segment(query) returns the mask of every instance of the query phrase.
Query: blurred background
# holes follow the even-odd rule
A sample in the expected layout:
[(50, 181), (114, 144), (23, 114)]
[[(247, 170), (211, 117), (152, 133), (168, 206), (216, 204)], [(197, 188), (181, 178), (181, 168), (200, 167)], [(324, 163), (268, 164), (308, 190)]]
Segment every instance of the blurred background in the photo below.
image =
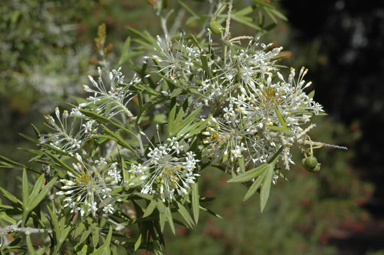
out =
[[(316, 1), (294, 0), (271, 1), (289, 20), (281, 22), (260, 40), (283, 46), (289, 56), (282, 64), (298, 68), (302, 66), (310, 68), (305, 80), (311, 80), (316, 91), (315, 100), (322, 104), (329, 115), (313, 120), (319, 126), (311, 132), (311, 137), (315, 140), (349, 147), (348, 152), (325, 148), (316, 151), (319, 161), (323, 163), (320, 174), (308, 174), (299, 164), (286, 174), (290, 182), (279, 181), (273, 188), (267, 209), (260, 215), (257, 198), (242, 202), (246, 189), (236, 184), (225, 184), (228, 177), (218, 170), (211, 169), (202, 173), (202, 192), (207, 196), (219, 196), (207, 204), (225, 219), (218, 219), (208, 214), (203, 214), (197, 229), (191, 230), (179, 226), (176, 237), (168, 233), (165, 254), (205, 255), (270, 254), (301, 254), (384, 255), (384, 171), (381, 165), (384, 155), (384, 136), (382, 132), (384, 123), (384, 1), (330, 0)], [(125, 40), (129, 34), (126, 26), (149, 31), (152, 35), (161, 34), (159, 23), (150, 4), (156, 1), (132, 0), (64, 0), (3, 0), (0, 7), (0, 153), (13, 159), (27, 161), (28, 155), (15, 148), (34, 146), (17, 134), (22, 133), (33, 135), (32, 123), (42, 129), (43, 115), (51, 113), (57, 105), (68, 109), (69, 96), (81, 96), (83, 83), (87, 83), (87, 75), (94, 73), (98, 57), (94, 44), (98, 26), (104, 22), (107, 27), (107, 42), (114, 46), (109, 58), (112, 63), (117, 63)], [(17, 193), (19, 172), (0, 168), (0, 186)], [(204, 1), (183, 1), (196, 10), (204, 8)], [(236, 33), (252, 35), (257, 32), (239, 26)], [(253, 2), (237, 0), (235, 8), (243, 7)], [(191, 22), (187, 25), (193, 31), (199, 24)], [(123, 71), (129, 75), (128, 64)], [(299, 153), (296, 162), (301, 162)]]

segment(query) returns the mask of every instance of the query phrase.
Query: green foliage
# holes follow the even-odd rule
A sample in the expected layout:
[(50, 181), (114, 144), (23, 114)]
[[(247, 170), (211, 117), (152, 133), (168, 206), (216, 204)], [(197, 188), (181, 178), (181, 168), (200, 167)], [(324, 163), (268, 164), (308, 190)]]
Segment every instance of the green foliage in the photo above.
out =
[[(150, 32), (128, 26), (119, 58), (115, 59), (105, 23), (99, 26), (94, 43), (100, 59), (89, 61), (97, 66), (83, 86), (87, 98), (78, 97), (78, 92), (64, 89), (62, 94), (55, 94), (65, 100), (67, 93), (74, 94), (70, 110), (61, 110), (57, 106), (51, 115), (45, 115), (45, 125), (32, 125), (36, 137), (22, 134), (24, 138), (36, 145), (34, 149), (24, 148), (30, 155), (28, 163), (24, 164), (0, 155), (0, 167), (6, 169), (22, 169), (21, 186), (21, 198), (4, 188), (0, 188), (9, 205), (0, 204), (0, 242), (0, 252), (19, 252), (25, 254), (133, 254), (140, 250), (161, 254), (165, 246), (165, 235), (169, 231), (174, 235), (184, 228), (191, 229), (208, 214), (223, 219), (215, 211), (221, 207), (211, 209), (211, 197), (201, 184), (200, 175), (213, 170), (232, 176), (227, 182), (238, 183), (247, 188), (243, 201), (259, 192), (260, 211), (272, 212), (264, 217), (250, 217), (254, 225), (242, 226), (249, 239), (255, 239), (250, 228), (258, 228), (257, 237), (267, 232), (276, 238), (267, 243), (261, 240), (257, 249), (270, 253), (277, 250), (296, 252), (300, 249), (283, 239), (307, 212), (304, 207), (284, 220), (286, 229), (282, 229), (273, 219), (280, 218), (284, 210), (293, 210), (295, 197), (285, 196), (281, 204), (269, 200), (278, 178), (286, 179), (281, 170), (282, 166), (289, 170), (294, 158), (289, 150), (295, 146), (305, 155), (304, 166), (313, 171), (320, 170), (313, 150), (324, 146), (344, 148), (313, 141), (307, 133), (316, 126), (307, 124), (311, 118), (322, 113), (321, 105), (313, 101), (314, 91), (307, 95), (306, 89), (311, 85), (303, 79), (308, 70), (302, 68), (297, 72), (292, 68), (286, 78), (278, 72), (281, 48), (260, 43), (257, 38), (271, 30), (283, 16), (270, 2), (253, 0), (249, 5), (228, 2), (204, 1), (188, 2), (148, 1), (158, 16), (163, 35), (155, 38)], [(32, 0), (28, 5), (17, 2), (8, 5), (10, 9), (20, 6), (43, 9), (42, 19), (56, 17), (77, 21), (76, 10), (66, 16), (65, 3), (53, 2), (36, 3)], [(76, 41), (64, 40), (65, 33), (59, 32), (56, 37), (48, 36), (48, 40), (25, 46), (41, 51), (46, 47), (64, 57), (66, 49), (75, 49)], [(28, 15), (13, 9), (13, 15), (4, 15), (5, 23), (1, 28), (9, 31), (16, 26), (25, 27)], [(321, 189), (314, 176), (297, 175), (298, 186), (310, 189)], [(112, 63), (129, 67), (133, 77), (126, 80), (121, 70)], [(237, 34), (236, 26), (255, 29), (252, 34)], [(222, 247), (230, 247), (254, 242), (239, 239)], [(34, 63), (34, 59), (27, 55), (15, 62)], [(242, 253), (252, 254), (253, 248), (238, 247)], [(11, 58), (24, 47), (23, 42), (17, 50), (7, 52)], [(71, 77), (78, 84), (83, 69)], [(295, 234), (294, 239), (305, 243), (308, 239)], [(12, 69), (5, 68), (5, 76), (13, 77)], [(18, 36), (6, 38), (6, 42), (17, 42)], [(85, 2), (80, 1), (78, 8), (88, 10)], [(279, 193), (282, 197), (291, 185), (282, 185), (286, 188)], [(12, 91), (3, 91), (6, 97), (13, 98)], [(324, 230), (315, 228), (315, 239)], [(221, 196), (217, 201), (234, 197), (236, 192), (227, 197)], [(9, 243), (4, 234), (10, 234), (13, 240)], [(220, 183), (208, 184), (208, 191)], [(205, 232), (196, 243), (210, 241), (203, 239)], [(67, 76), (67, 70), (63, 68), (59, 74)], [(273, 222), (270, 230), (264, 222)], [(331, 254), (332, 250), (323, 249), (324, 254)], [(47, 66), (53, 71), (61, 66)], [(302, 249), (312, 253), (316, 248)], [(322, 201), (316, 193), (313, 198)], [(137, 58), (144, 55), (144, 62)], [(37, 75), (47, 78), (46, 73)], [(238, 211), (240, 218), (244, 212)]]

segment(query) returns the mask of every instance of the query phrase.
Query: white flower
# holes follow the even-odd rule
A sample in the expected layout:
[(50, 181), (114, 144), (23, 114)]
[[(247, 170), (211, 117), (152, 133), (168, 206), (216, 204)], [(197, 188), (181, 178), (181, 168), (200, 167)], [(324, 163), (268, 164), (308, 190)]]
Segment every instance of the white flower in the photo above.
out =
[(196, 155), (191, 152), (186, 153), (180, 149), (184, 148), (179, 142), (174, 139), (168, 139), (169, 143), (153, 148), (155, 149), (150, 148), (150, 152), (147, 154), (148, 160), (147, 160), (141, 164), (132, 164), (130, 171), (137, 176), (140, 176), (143, 183), (141, 192), (145, 194), (154, 194), (160, 197), (163, 201), (167, 200), (171, 202), (176, 193), (182, 196), (186, 195), (190, 189), (190, 184), (194, 182), (198, 174), (195, 173), (199, 160), (195, 159)]
[(103, 209), (104, 213), (113, 213), (113, 209), (110, 200), (113, 201), (111, 193), (113, 189), (119, 187), (122, 178), (117, 169), (117, 163), (108, 164), (103, 157), (98, 160), (88, 162), (84, 162), (82, 158), (79, 154), (75, 154), (79, 162), (73, 165), (74, 171), (72, 172), (67, 172), (69, 178), (60, 180), (63, 186), (60, 188), (63, 189), (55, 194), (60, 195), (64, 195), (67, 197), (63, 200), (64, 204), (64, 207), (72, 208), (71, 212), (79, 212), (83, 216), (90, 213), (95, 216), (99, 208), (103, 206), (103, 204), (107, 203), (106, 199), (109, 199), (107, 204)]
[(133, 98), (132, 94), (129, 89), (132, 84), (136, 84), (142, 81), (134, 75), (133, 79), (127, 84), (124, 84), (124, 77), (120, 71), (121, 67), (117, 70), (112, 70), (109, 76), (109, 81), (106, 86), (103, 81), (101, 69), (99, 67), (99, 76), (96, 82), (93, 77), (89, 75), (88, 77), (92, 85), (93, 86), (83, 85), (85, 91), (94, 94), (87, 98), (88, 102), (80, 104), (82, 108), (87, 106), (92, 105), (96, 106), (97, 113), (102, 114), (107, 118), (110, 118), (116, 115), (121, 113), (131, 118), (135, 117), (128, 108), (127, 105)]
[(55, 110), (56, 119), (48, 114), (44, 116), (46, 120), (46, 125), (54, 131), (47, 134), (42, 135), (38, 140), (43, 144), (49, 144), (54, 147), (60, 149), (65, 152), (75, 152), (79, 150), (84, 142), (88, 140), (95, 131), (94, 127), (95, 123), (94, 121), (87, 121), (87, 123), (82, 125), (83, 119), (76, 116), (70, 115), (69, 116), (68, 111), (64, 110), (61, 116), (60, 111), (57, 106)]
[(297, 142), (297, 138), (302, 131), (301, 126), (309, 122), (311, 117), (322, 111), (322, 107), (303, 91), (312, 84), (303, 79), (308, 70), (301, 68), (297, 80), (295, 70), (291, 69), (288, 79), (284, 79), (283, 75), (277, 72), (277, 81), (272, 80), (273, 69), (270, 74), (246, 81), (242, 81), (242, 85), (234, 86), (229, 93), (225, 94), (226, 98), (223, 103), (222, 110), (214, 118), (210, 117), (208, 130), (202, 133), (207, 136), (203, 143), (207, 145), (205, 153), (212, 158), (213, 163), (224, 163), (229, 159), (234, 164), (229, 164), (232, 170), (236, 165), (236, 158), (244, 158), (246, 164), (250, 169), (268, 161), (282, 148), (281, 157), (287, 170), (292, 163), (290, 149)]

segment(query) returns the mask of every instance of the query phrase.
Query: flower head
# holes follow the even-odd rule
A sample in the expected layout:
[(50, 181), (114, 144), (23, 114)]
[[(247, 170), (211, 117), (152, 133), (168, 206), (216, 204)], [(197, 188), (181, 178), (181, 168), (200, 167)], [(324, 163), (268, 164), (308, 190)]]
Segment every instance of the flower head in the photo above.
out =
[(311, 117), (322, 111), (322, 106), (313, 101), (312, 97), (306, 94), (304, 90), (312, 84), (303, 80), (307, 70), (302, 68), (297, 79), (295, 78), (296, 72), (292, 68), (287, 80), (277, 71), (277, 81), (272, 80), (272, 74), (259, 79), (257, 83), (251, 81), (247, 83), (243, 82), (227, 95), (224, 104), (223, 110), (209, 120), (209, 128), (202, 133), (208, 136), (203, 142), (208, 145), (205, 150), (206, 155), (212, 157), (215, 162), (225, 162), (228, 157), (232, 163), (237, 158), (244, 157), (245, 164), (252, 168), (268, 161), (282, 148), (281, 156), (287, 169), (292, 162), (291, 158), (290, 149), (297, 141), (298, 137), (303, 131), (302, 126), (310, 121)]
[(111, 70), (109, 77), (109, 81), (106, 85), (102, 78), (102, 73), (99, 67), (99, 76), (96, 82), (92, 76), (88, 76), (88, 77), (92, 85), (91, 86), (83, 85), (83, 87), (86, 92), (93, 93), (93, 95), (87, 98), (88, 102), (80, 104), (80, 107), (83, 108), (87, 106), (92, 105), (96, 106), (97, 113), (102, 114), (107, 118), (111, 118), (117, 114), (121, 113), (131, 118), (134, 117), (130, 110), (128, 109), (127, 105), (133, 98), (132, 94), (129, 89), (132, 84), (138, 83), (142, 80), (135, 76), (128, 84), (123, 84), (124, 80), (124, 77), (120, 71), (120, 67), (118, 70)]
[(70, 114), (65, 109), (61, 115), (59, 108), (56, 106), (55, 112), (56, 118), (49, 115), (45, 115), (46, 123), (45, 123), (53, 132), (40, 136), (39, 141), (43, 144), (48, 144), (65, 152), (73, 153), (77, 151), (81, 148), (82, 144), (96, 133), (97, 128), (97, 124), (95, 120), (91, 120), (84, 118), (78, 118), (78, 114)]
[(190, 188), (190, 184), (193, 183), (198, 175), (195, 171), (197, 167), (196, 165), (199, 160), (195, 159), (196, 155), (191, 152), (184, 152), (183, 147), (175, 138), (171, 139), (168, 139), (167, 143), (154, 148), (147, 154), (148, 160), (147, 160), (141, 164), (132, 164), (130, 172), (132, 172), (137, 176), (139, 176), (143, 183), (141, 192), (145, 194), (154, 194), (160, 197), (163, 201), (167, 200), (171, 202), (176, 194), (183, 196), (187, 194)]
[(61, 190), (55, 194), (60, 195), (65, 195), (64, 203), (64, 207), (70, 207), (72, 212), (80, 212), (81, 216), (91, 213), (94, 217), (99, 209), (103, 209), (103, 212), (107, 214), (113, 213), (114, 209), (109, 203), (113, 203), (113, 198), (111, 194), (112, 190), (118, 187), (121, 182), (121, 176), (117, 168), (117, 163), (108, 164), (104, 158), (86, 163), (78, 153), (76, 156), (79, 162), (77, 164), (73, 164), (74, 172), (67, 172), (68, 178), (59, 180), (62, 184)]

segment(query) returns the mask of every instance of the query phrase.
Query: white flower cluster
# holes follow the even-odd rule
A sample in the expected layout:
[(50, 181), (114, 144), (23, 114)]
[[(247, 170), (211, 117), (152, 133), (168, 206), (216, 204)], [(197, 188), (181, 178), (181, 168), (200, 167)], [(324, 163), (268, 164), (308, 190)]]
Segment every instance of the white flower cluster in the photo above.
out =
[(46, 123), (45, 123), (53, 132), (40, 136), (39, 140), (41, 144), (48, 144), (52, 146), (65, 152), (73, 153), (77, 151), (82, 147), (82, 143), (94, 135), (96, 131), (98, 125), (96, 121), (91, 119), (81, 119), (77, 117), (80, 113), (73, 110), (70, 114), (65, 109), (61, 115), (58, 106), (55, 110), (56, 119), (49, 115), (45, 115)]
[(196, 61), (200, 62), (200, 55), (204, 52), (196, 47), (186, 45), (183, 41), (176, 41), (176, 45), (173, 44), (173, 42), (167, 39), (163, 40), (160, 36), (157, 36), (157, 48), (155, 48), (159, 55), (153, 55), (151, 57), (156, 64), (159, 70), (156, 71), (156, 73), (161, 73), (167, 78), (174, 82), (178, 81), (178, 77), (186, 78), (188, 75), (195, 74), (197, 69), (195, 66)]
[(140, 177), (143, 182), (141, 192), (145, 194), (157, 194), (163, 201), (167, 200), (171, 202), (176, 193), (181, 196), (187, 195), (190, 188), (190, 184), (194, 183), (197, 175), (195, 171), (197, 167), (196, 164), (200, 161), (195, 159), (195, 155), (192, 151), (184, 152), (184, 146), (177, 141), (175, 137), (172, 139), (167, 139), (168, 143), (159, 146), (153, 149), (147, 154), (148, 160), (147, 160), (141, 164), (132, 164), (131, 167), (130, 172)]
[(62, 184), (61, 191), (57, 192), (56, 195), (65, 195), (64, 206), (71, 208), (71, 213), (75, 213), (80, 212), (81, 217), (90, 213), (94, 216), (100, 208), (106, 214), (112, 214), (114, 211), (113, 204), (114, 200), (111, 194), (112, 191), (120, 186), (122, 178), (118, 169), (116, 163), (109, 164), (102, 158), (86, 163), (78, 153), (76, 157), (79, 162), (77, 164), (73, 164), (74, 172), (67, 171), (68, 178), (59, 180)]
[(96, 106), (96, 112), (102, 115), (107, 118), (111, 118), (116, 115), (120, 113), (124, 114), (130, 118), (134, 117), (130, 110), (128, 109), (127, 104), (131, 101), (133, 97), (129, 90), (130, 86), (137, 83), (141, 82), (141, 80), (135, 76), (128, 84), (124, 84), (124, 77), (121, 72), (121, 67), (117, 70), (112, 70), (109, 75), (109, 81), (108, 86), (105, 85), (102, 78), (102, 72), (100, 68), (98, 68), (98, 72), (99, 76), (96, 82), (93, 77), (89, 75), (88, 77), (92, 85), (93, 86), (83, 85), (83, 87), (86, 92), (93, 93), (93, 95), (88, 97), (87, 102), (79, 104), (80, 108), (83, 108), (92, 105)]
[(232, 169), (237, 163), (237, 158), (243, 158), (249, 170), (268, 161), (277, 153), (282, 151), (281, 156), (287, 170), (292, 163), (290, 149), (294, 144), (298, 144), (301, 138), (306, 139), (308, 129), (303, 129), (303, 125), (307, 124), (312, 116), (322, 112), (322, 106), (314, 101), (305, 91), (312, 83), (303, 81), (307, 70), (302, 68), (297, 76), (295, 70), (291, 69), (287, 78), (280, 74), (276, 61), (280, 58), (281, 48), (251, 40), (246, 48), (237, 45), (240, 39), (228, 40), (223, 48), (215, 48), (214, 43), (210, 38), (208, 51), (196, 46), (192, 41), (185, 44), (183, 40), (173, 43), (158, 37), (155, 51), (159, 54), (151, 56), (157, 68), (155, 72), (171, 80), (176, 86), (197, 88), (198, 92), (205, 96), (196, 97), (196, 106), (204, 105), (209, 108), (210, 114), (208, 121), (209, 128), (202, 133), (207, 136), (203, 142), (206, 146), (205, 155), (211, 157), (213, 163), (221, 164), (225, 162), (227, 169)]
[(206, 136), (204, 143), (208, 145), (205, 152), (208, 156), (212, 157), (215, 163), (224, 162), (228, 159), (233, 162), (238, 158), (244, 157), (245, 163), (251, 167), (256, 167), (272, 158), (279, 149), (283, 148), (282, 158), (287, 169), (292, 162), (289, 150), (304, 134), (301, 126), (309, 122), (312, 115), (322, 112), (322, 107), (303, 91), (312, 83), (303, 80), (307, 70), (302, 67), (296, 80), (295, 70), (291, 69), (289, 76), (287, 80), (277, 71), (276, 75), (279, 80), (274, 83), (271, 72), (265, 79), (259, 78), (257, 82), (253, 79), (244, 82), (225, 99), (225, 106), (222, 112), (210, 117), (208, 130), (202, 132)]
[(268, 75), (270, 75), (278, 68), (274, 65), (282, 48), (272, 48), (272, 44), (264, 45), (266, 44), (250, 41), (247, 48), (243, 49), (239, 49), (234, 47), (225, 55), (223, 59), (219, 57), (219, 52), (214, 52), (208, 55), (218, 56), (212, 59), (211, 59), (208, 65), (212, 69), (213, 76), (205, 75), (206, 78), (201, 82), (200, 90), (202, 93), (206, 93), (208, 99), (204, 100), (206, 105), (211, 105), (211, 102), (225, 98), (233, 94), (240, 85), (256, 83)]

